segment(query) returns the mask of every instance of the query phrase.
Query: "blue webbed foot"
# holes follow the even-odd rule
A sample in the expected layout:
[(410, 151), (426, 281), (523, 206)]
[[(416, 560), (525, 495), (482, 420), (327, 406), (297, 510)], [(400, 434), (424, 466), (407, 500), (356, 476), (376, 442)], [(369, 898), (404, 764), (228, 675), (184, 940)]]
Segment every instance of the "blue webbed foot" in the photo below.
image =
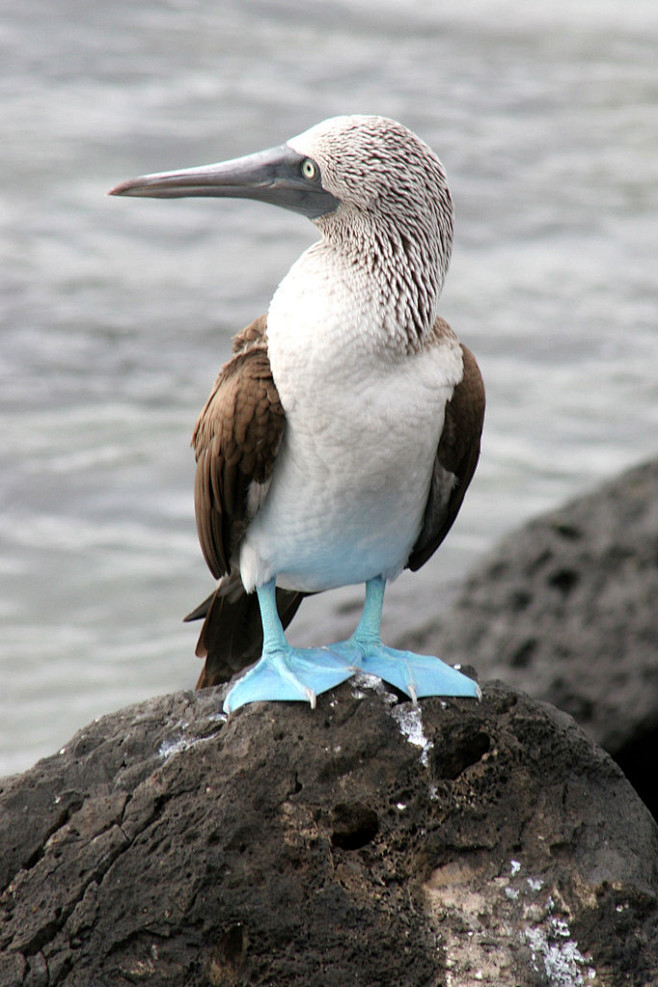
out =
[(432, 696), (481, 698), (481, 692), (477, 683), (456, 669), (437, 658), (389, 648), (381, 643), (380, 634), (381, 611), (385, 585), (384, 580), (378, 577), (366, 583), (366, 597), (362, 618), (353, 635), (346, 641), (330, 646), (329, 650), (366, 673), (377, 676), (406, 694), (415, 702), (418, 698)]
[(274, 579), (257, 589), (263, 626), (264, 642), (262, 658), (229, 690), (224, 702), (224, 711), (229, 713), (248, 703), (258, 701), (307, 701), (314, 708), (317, 695), (332, 689), (350, 677), (358, 670), (377, 676), (409, 696), (413, 701), (426, 696), (464, 696), (480, 699), (481, 693), (477, 683), (437, 658), (389, 648), (381, 643), (379, 632), (385, 582), (380, 576), (366, 583), (366, 598), (362, 617), (356, 630), (349, 639), (327, 647), (298, 649), (290, 646), (285, 638), (276, 607)]
[(316, 696), (335, 687), (354, 674), (356, 670), (348, 661), (322, 648), (297, 649), (287, 645), (262, 656), (259, 660), (231, 689), (224, 700), (223, 709), (229, 713), (248, 703), (265, 700), (270, 701), (292, 700), (309, 702), (313, 709), (316, 704)]
[(430, 696), (481, 698), (481, 691), (475, 681), (436, 657), (416, 654), (411, 652), (398, 650), (385, 646), (379, 642), (362, 642), (353, 637), (339, 645), (330, 646), (331, 652), (339, 654), (364, 673), (375, 675), (407, 695), (415, 702), (418, 698)]
[(362, 671), (376, 675), (406, 694), (415, 702), (418, 698), (430, 696), (481, 698), (481, 690), (475, 681), (436, 657), (416, 654), (408, 651), (400, 651), (381, 645), (366, 648), (359, 666)]

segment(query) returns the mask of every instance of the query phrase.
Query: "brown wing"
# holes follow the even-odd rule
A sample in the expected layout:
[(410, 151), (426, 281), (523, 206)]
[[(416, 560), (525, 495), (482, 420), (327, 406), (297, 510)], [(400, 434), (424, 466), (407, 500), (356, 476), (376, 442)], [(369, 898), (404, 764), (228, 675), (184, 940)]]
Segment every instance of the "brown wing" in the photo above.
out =
[(267, 326), (267, 317), (264, 315), (259, 317), (247, 326), (237, 333), (233, 340), (232, 350), (234, 355), (255, 347), (266, 348), (267, 344), (267, 338), (266, 334)]
[(463, 374), (461, 382), (455, 387), (452, 397), (446, 407), (444, 425), (436, 456), (430, 492), (424, 518), (423, 526), (406, 566), (414, 571), (421, 567), (436, 550), (447, 534), (456, 518), (478, 462), (485, 406), (485, 395), (483, 381), (473, 353), (462, 345), (463, 363)]
[(205, 559), (213, 575), (218, 578), (230, 572), (234, 556), (248, 521), (248, 492), (252, 484), (266, 485), (271, 476), (284, 428), (284, 413), (272, 375), (263, 333), (259, 341), (237, 342), (253, 327), (249, 327), (236, 338), (237, 352), (222, 368), (209, 398), (195, 425), (192, 442), (197, 462), (195, 486), (195, 509), (198, 534)]
[[(195, 654), (206, 659), (196, 688), (222, 684), (259, 657), (262, 646), (262, 629), (257, 596), (246, 594), (238, 573), (231, 567), (242, 536), (249, 522), (248, 493), (251, 483), (266, 484), (271, 476), (285, 424), (284, 414), (272, 376), (267, 354), (266, 317), (262, 316), (237, 334), (233, 343), (233, 356), (220, 371), (210, 396), (195, 425), (192, 442), (196, 457), (195, 508), (199, 538), (204, 556), (213, 575), (220, 580), (217, 590), (189, 615), (185, 620), (204, 619)], [(277, 589), (277, 605), (284, 628), (291, 621), (305, 594)]]

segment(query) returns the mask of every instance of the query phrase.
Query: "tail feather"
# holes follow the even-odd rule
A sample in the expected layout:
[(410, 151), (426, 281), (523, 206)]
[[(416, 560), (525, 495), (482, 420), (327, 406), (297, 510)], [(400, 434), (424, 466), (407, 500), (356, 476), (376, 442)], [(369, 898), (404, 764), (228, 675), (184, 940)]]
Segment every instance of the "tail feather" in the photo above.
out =
[[(238, 577), (221, 580), (216, 591), (183, 619), (187, 621), (205, 618), (196, 647), (197, 656), (205, 659), (204, 667), (196, 685), (196, 690), (224, 683), (261, 656), (263, 637), (258, 599), (256, 593), (246, 594)], [(284, 628), (291, 622), (304, 597), (304, 593), (277, 588), (276, 594), (278, 611)]]

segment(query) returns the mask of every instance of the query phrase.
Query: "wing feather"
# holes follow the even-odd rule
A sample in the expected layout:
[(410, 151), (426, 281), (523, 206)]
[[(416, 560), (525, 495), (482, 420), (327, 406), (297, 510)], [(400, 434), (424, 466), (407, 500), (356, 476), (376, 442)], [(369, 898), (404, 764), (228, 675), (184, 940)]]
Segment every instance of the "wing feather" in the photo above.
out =
[[(206, 562), (219, 584), (215, 592), (185, 619), (205, 618), (195, 652), (206, 661), (196, 688), (215, 685), (226, 681), (260, 655), (262, 632), (257, 597), (245, 593), (235, 562), (241, 539), (250, 521), (249, 490), (254, 483), (265, 489), (271, 476), (285, 426), (285, 418), (267, 356), (266, 317), (262, 316), (238, 333), (234, 340), (232, 357), (220, 371), (208, 400), (195, 425), (192, 442), (197, 462), (195, 485), (195, 509), (199, 539)], [(277, 589), (277, 605), (284, 628), (290, 622), (305, 594)], [(262, 503), (262, 496), (253, 502)]]
[(195, 486), (195, 509), (199, 539), (205, 559), (214, 577), (218, 579), (231, 571), (240, 541), (249, 522), (248, 494), (251, 483), (264, 484), (270, 479), (285, 427), (285, 416), (272, 375), (266, 347), (263, 318), (245, 329), (236, 339), (243, 338), (231, 359), (222, 367), (209, 398), (195, 425), (192, 442), (197, 462)]
[(451, 399), (446, 406), (444, 424), (437, 451), (430, 490), (422, 527), (406, 566), (415, 572), (427, 561), (445, 538), (456, 518), (478, 462), (485, 407), (484, 384), (475, 358), (468, 348), (462, 345), (463, 373), (460, 383), (455, 386)]

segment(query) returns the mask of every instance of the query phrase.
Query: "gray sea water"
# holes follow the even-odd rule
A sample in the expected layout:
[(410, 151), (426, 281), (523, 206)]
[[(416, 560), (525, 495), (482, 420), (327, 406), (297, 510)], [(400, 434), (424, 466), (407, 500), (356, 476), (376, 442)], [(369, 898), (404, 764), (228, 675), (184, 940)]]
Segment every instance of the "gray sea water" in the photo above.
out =
[[(651, 0), (559, 0), (539, 5), (516, 0), (293, 2), (170, 0), (81, 4), (72, 0), (2, 3), (0, 39), (0, 774), (20, 770), (59, 747), (87, 721), (135, 700), (194, 684), (200, 665), (193, 655), (197, 629), (180, 621), (213, 585), (198, 548), (193, 520), (191, 428), (236, 330), (265, 309), (273, 288), (316, 231), (300, 217), (254, 203), (198, 201), (163, 202), (107, 199), (104, 191), (120, 180), (146, 172), (205, 163), (273, 145), (336, 112), (375, 112), (399, 118), (432, 144), (446, 164), (457, 209), (456, 246), (441, 311), (478, 357), (488, 388), (488, 414), (480, 469), (449, 541), (418, 576), (405, 575), (390, 589), (384, 627), (392, 643), (443, 605), (464, 573), (507, 530), (656, 452), (658, 429), (656, 282), (658, 266), (658, 6)], [(308, 602), (296, 622), (295, 641), (319, 640), (353, 624), (360, 591), (349, 589)]]

